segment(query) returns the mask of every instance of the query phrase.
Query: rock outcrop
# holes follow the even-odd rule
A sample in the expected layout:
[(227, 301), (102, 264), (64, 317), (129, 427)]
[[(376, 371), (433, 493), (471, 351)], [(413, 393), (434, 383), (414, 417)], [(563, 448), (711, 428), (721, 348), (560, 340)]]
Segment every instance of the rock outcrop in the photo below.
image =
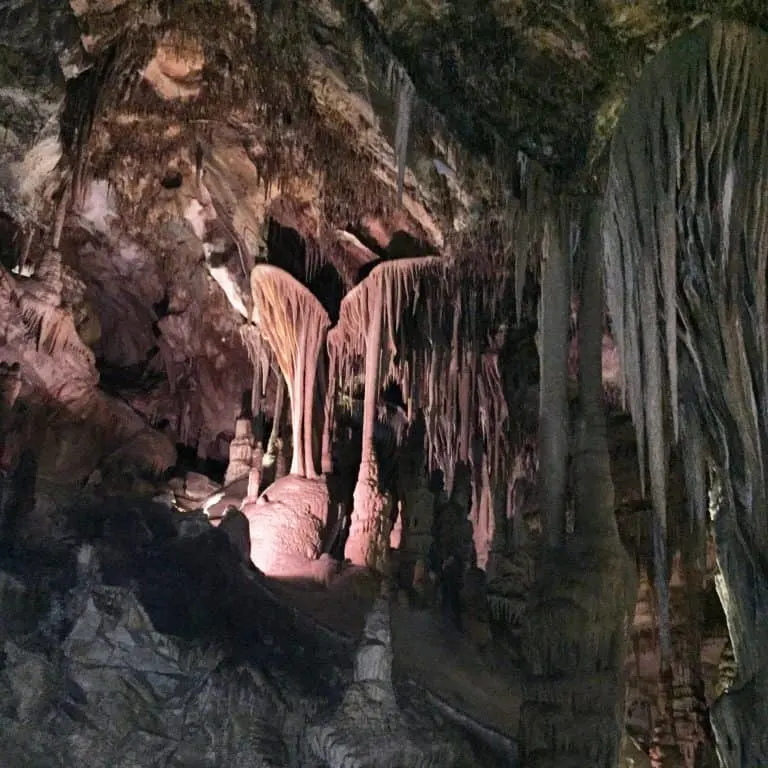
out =
[[(161, 760), (170, 765), (286, 766), (289, 752), (285, 743), (286, 707), (281, 692), (254, 666), (229, 662), (223, 646), (181, 641), (158, 632), (132, 589), (101, 584), (98, 559), (92, 546), (83, 544), (77, 553), (77, 584), (71, 591), (52, 595), (46, 615), (41, 615), (35, 591), (2, 571), (3, 657), (0, 686), (4, 703), (0, 733), (0, 748), (5, 766), (68, 766), (151, 765)], [(20, 632), (14, 622), (25, 622), (27, 632)]]
[(0, 568), (0, 691), (4, 704), (0, 717), (0, 751), (4, 768), (63, 768), (78, 764), (92, 766), (165, 764), (179, 768), (228, 765), (237, 768), (339, 768), (353, 766), (466, 766), (496, 768), (509, 763), (468, 738), (464, 729), (448, 722), (418, 691), (395, 693), (386, 599), (376, 602), (354, 661), (347, 643), (280, 602), (265, 588), (258, 575), (247, 569), (225, 534), (211, 527), (203, 516), (178, 513), (161, 504), (114, 502), (77, 506), (69, 511), (66, 536), (56, 542), (56, 558), (28, 549), (19, 557), (4, 556)]

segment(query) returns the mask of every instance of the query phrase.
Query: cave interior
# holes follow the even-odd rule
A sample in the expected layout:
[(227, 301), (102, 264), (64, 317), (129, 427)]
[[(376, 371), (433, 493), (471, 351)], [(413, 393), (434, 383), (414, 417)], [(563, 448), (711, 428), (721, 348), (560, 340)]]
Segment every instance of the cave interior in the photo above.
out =
[(162, 766), (170, 768), (765, 768), (768, 764), (768, 9), (759, 0), (0, 0), (0, 766), (11, 768)]

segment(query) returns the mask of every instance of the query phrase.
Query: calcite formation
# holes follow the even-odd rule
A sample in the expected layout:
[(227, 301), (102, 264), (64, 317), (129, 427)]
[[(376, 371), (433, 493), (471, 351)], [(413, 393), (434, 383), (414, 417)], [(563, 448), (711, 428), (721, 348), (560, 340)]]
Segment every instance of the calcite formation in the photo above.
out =
[(224, 480), (226, 486), (238, 480), (249, 477), (252, 465), (254, 452), (252, 427), (250, 418), (238, 418), (235, 423), (235, 435), (230, 443), (229, 452), (229, 462)]
[(425, 768), (460, 765), (461, 748), (435, 732), (426, 732), (410, 727), (398, 706), (392, 682), (392, 653), (388, 606), (386, 599), (378, 599), (367, 617), (362, 639), (355, 656), (353, 681), (345, 692), (338, 711), (311, 725), (308, 734), (308, 743), (313, 754), (326, 764), (348, 768), (385, 768), (403, 765)]
[(321, 553), (329, 502), (327, 487), (322, 480), (303, 478), (290, 474), (277, 480), (254, 502), (244, 504), (243, 512), (249, 520), (251, 541), (251, 560), (256, 567), (270, 576), (300, 579), (306, 577), (312, 578), (310, 565)]
[[(134, 763), (160, 758), (183, 765), (504, 765), (611, 766), (621, 760), (704, 768), (765, 764), (766, 531), (768, 298), (765, 288), (768, 16), (762, 3), (654, 0), (577, 3), (362, 0), (50, 0), (0, 0), (0, 601), (0, 616), (3, 756), (8, 761), (114, 763), (121, 748)], [(382, 583), (398, 590), (394, 615), (414, 645), (400, 670), (393, 659)]]

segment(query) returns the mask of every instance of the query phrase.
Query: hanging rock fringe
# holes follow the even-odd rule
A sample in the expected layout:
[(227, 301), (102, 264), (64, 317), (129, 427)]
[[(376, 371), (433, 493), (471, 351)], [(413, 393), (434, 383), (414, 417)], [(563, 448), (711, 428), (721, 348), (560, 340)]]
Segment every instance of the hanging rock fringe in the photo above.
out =
[(88, 369), (95, 369), (95, 358), (92, 352), (79, 337), (71, 314), (64, 310), (28, 297), (23, 297), (20, 301), (21, 318), (29, 338), (34, 340), (37, 350), (52, 357), (74, 355), (83, 361)]
[(383, 262), (373, 269), (367, 278), (346, 295), (342, 301), (338, 323), (328, 334), (329, 347), (335, 348), (334, 358), (337, 366), (338, 381), (351, 383), (355, 373), (359, 373), (365, 356), (366, 332), (371, 322), (378, 295), (382, 296), (383, 325), (382, 342), (386, 362), (380, 369), (386, 372), (397, 355), (409, 347), (408, 340), (405, 335), (412, 326), (407, 317), (424, 318), (425, 324), (415, 323), (428, 329), (431, 325), (431, 304), (419, 300), (428, 282), (443, 279), (444, 262), (438, 256), (425, 258), (401, 259)]
[(241, 339), (246, 350), (250, 361), (257, 375), (256, 377), (261, 384), (261, 390), (260, 394), (262, 398), (266, 396), (266, 389), (270, 368), (270, 349), (262, 343), (262, 337), (259, 328), (252, 324), (247, 324), (240, 327), (240, 333)]
[(666, 591), (667, 468), (669, 445), (680, 434), (695, 463), (687, 477), (693, 509), (700, 515), (706, 507), (701, 466), (705, 452), (722, 470), (727, 509), (746, 550), (765, 551), (768, 541), (768, 512), (766, 508), (766, 464), (768, 453), (768, 279), (768, 35), (739, 25), (714, 22), (702, 24), (670, 44), (649, 64), (629, 100), (613, 140), (603, 228), (608, 301), (621, 354), (627, 397), (637, 432), (641, 479), (649, 475), (658, 536), (656, 569), (662, 616), (663, 654), (669, 659), (668, 602)]

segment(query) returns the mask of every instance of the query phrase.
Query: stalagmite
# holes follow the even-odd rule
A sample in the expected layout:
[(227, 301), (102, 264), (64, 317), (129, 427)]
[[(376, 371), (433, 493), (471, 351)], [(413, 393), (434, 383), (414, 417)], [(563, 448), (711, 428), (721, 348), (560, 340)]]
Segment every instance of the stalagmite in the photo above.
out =
[(357, 565), (373, 564), (382, 553), (376, 550), (385, 548), (388, 537), (382, 518), (384, 501), (378, 486), (378, 464), (375, 453), (373, 437), (382, 368), (388, 369), (399, 349), (404, 347), (400, 335), (404, 330), (404, 316), (407, 311), (416, 312), (421, 291), (426, 289), (426, 282), (441, 277), (444, 266), (438, 257), (417, 258), (382, 262), (342, 300), (339, 322), (328, 335), (328, 342), (338, 370), (330, 376), (350, 381), (349, 372), (355, 361), (364, 356), (365, 383), (361, 464), (354, 496), (354, 507), (345, 556)]
[(253, 436), (250, 417), (241, 418), (235, 421), (235, 435), (230, 444), (229, 455), (229, 463), (225, 475), (224, 484), (228, 485), (238, 480), (248, 477), (251, 469), (253, 450)]
[[(711, 462), (722, 481), (722, 504), (714, 520), (721, 577), (718, 583), (742, 682), (764, 677), (761, 659), (768, 636), (768, 576), (762, 564), (768, 547), (767, 428), (764, 416), (768, 402), (768, 294), (765, 277), (768, 248), (768, 132), (765, 125), (768, 100), (768, 36), (760, 31), (729, 23), (707, 21), (675, 40), (651, 61), (629, 99), (613, 139), (603, 227), (609, 304), (622, 358), (629, 403), (635, 423), (641, 459), (647, 455), (656, 520), (656, 567), (664, 587), (667, 447), (678, 431), (694, 464), (686, 474), (694, 510), (702, 509), (704, 461)], [(735, 732), (729, 707), (749, 707), (733, 698), (712, 712), (723, 765), (763, 764), (768, 758), (765, 752), (739, 753), (745, 737)], [(741, 711), (738, 729), (744, 735), (765, 712)], [(669, 642), (663, 631), (664, 653), (669, 654)]]
[(287, 384), (291, 405), (293, 455), (290, 473), (310, 478), (317, 477), (312, 448), (312, 417), (318, 360), (326, 331), (330, 324), (327, 314), (318, 301), (308, 290), (286, 272), (271, 265), (259, 264), (251, 272), (251, 288), (254, 302), (253, 321), (272, 350)]

